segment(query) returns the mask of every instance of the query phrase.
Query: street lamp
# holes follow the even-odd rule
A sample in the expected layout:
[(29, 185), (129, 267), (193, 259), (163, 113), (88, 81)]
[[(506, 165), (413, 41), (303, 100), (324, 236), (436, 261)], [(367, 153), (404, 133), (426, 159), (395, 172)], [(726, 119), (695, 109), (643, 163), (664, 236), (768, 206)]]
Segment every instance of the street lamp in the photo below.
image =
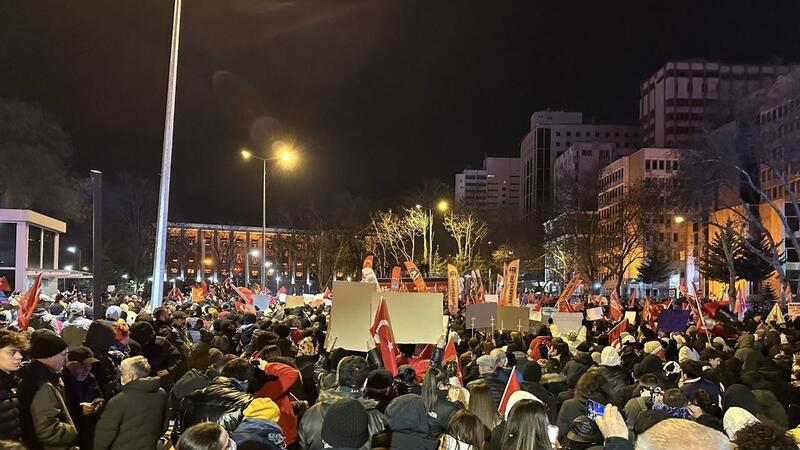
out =
[[(266, 189), (268, 180), (267, 165), (268, 161), (276, 161), (278, 165), (290, 171), (297, 163), (297, 158), (295, 149), (287, 143), (277, 141), (271, 146), (275, 156), (267, 158), (260, 157), (254, 154), (248, 149), (242, 149), (240, 152), (243, 160), (256, 159), (262, 162), (262, 219), (261, 252), (262, 258), (266, 258), (266, 248), (265, 244), (266, 238)], [(266, 286), (266, 275), (263, 269), (260, 272), (260, 279), (262, 288)]]
[(680, 224), (684, 222), (685, 222), (685, 218), (683, 216), (679, 215), (678, 215), (674, 217), (674, 221), (676, 224)]
[(129, 275), (127, 274), (122, 274), (121, 277), (122, 279), (127, 280), (129, 279)]
[(76, 246), (70, 246), (66, 248), (67, 252), (78, 255), (78, 264), (79, 268), (82, 264), (81, 263), (81, 257), (82, 257), (81, 253), (81, 249)]

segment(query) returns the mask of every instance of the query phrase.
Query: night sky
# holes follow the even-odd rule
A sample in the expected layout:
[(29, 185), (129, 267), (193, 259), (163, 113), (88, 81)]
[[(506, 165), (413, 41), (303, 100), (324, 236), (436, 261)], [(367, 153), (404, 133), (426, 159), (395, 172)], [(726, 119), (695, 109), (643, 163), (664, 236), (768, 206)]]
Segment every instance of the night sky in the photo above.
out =
[[(706, 1), (493, 1), (184, 0), (175, 133), (171, 219), (260, 224), (260, 166), (242, 161), (237, 150), (262, 140), (274, 118), (281, 122), (277, 137), (294, 140), (303, 150), (303, 168), (288, 177), (276, 177), (269, 197), (271, 209), (310, 199), (321, 202), (338, 192), (347, 191), (384, 207), (428, 177), (453, 183), (453, 175), (468, 165), (478, 166), (484, 154), (516, 157), (532, 112), (548, 108), (580, 111), (599, 122), (637, 123), (639, 84), (668, 59), (703, 57), (733, 62), (800, 62), (800, 2)], [(172, 2), (164, 0), (118, 0), (86, 1), (0, 0), (0, 96), (36, 103), (60, 122), (73, 139), (76, 150), (73, 170), (82, 175), (94, 167), (111, 176), (121, 171), (154, 176), (160, 169)]]

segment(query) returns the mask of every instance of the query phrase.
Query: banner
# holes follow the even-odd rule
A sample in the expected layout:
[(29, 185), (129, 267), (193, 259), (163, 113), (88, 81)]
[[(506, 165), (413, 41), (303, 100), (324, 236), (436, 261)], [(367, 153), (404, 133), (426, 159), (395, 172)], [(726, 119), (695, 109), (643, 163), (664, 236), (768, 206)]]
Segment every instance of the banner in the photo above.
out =
[(789, 317), (793, 318), (799, 316), (800, 316), (800, 303), (794, 302), (790, 303), (788, 303), (788, 313)]
[(373, 284), (376, 286), (376, 290), (380, 288), (377, 278), (372, 268), (362, 268), (362, 282)]
[(782, 312), (780, 308), (780, 305), (777, 301), (774, 306), (764, 321), (769, 324), (770, 322), (774, 321), (778, 324), (782, 324), (785, 323)]
[(472, 284), (474, 292), (472, 295), (473, 301), (476, 303), (484, 303), (485, 290), (481, 276), (479, 270), (472, 270)]
[(305, 300), (303, 296), (287, 295), (285, 299), (285, 307), (288, 309), (302, 307), (305, 305)]
[(502, 306), (504, 305), (513, 306), (519, 306), (519, 301), (517, 295), (519, 268), (520, 260), (517, 259), (508, 264), (504, 281), (503, 293), (498, 303)]
[(459, 294), (458, 271), (457, 267), (449, 263), (447, 266), (448, 288), (447, 298), (448, 296), (448, 308), (450, 313), (454, 315), (458, 313), (458, 300)]
[(581, 328), (583, 320), (583, 313), (563, 312), (555, 312), (552, 316), (553, 323), (561, 334), (564, 334), (570, 331), (579, 332)]
[(401, 276), (401, 270), (400, 266), (394, 266), (392, 269), (391, 274), (390, 291), (394, 292), (398, 292), (400, 290)]
[(504, 280), (502, 275), (498, 274), (497, 275), (495, 293), (495, 295), (498, 295), (502, 293), (503, 287), (503, 282)]
[(569, 305), (568, 301), (569, 299), (580, 284), (580, 280), (579, 276), (574, 276), (570, 281), (565, 287), (563, 291), (556, 302), (555, 307), (558, 309), (565, 305)]
[(425, 282), (416, 264), (409, 261), (405, 261), (404, 264), (408, 272), (410, 277), (414, 283), (416, 287), (418, 292), (427, 292), (427, 287)]
[(380, 300), (383, 299), (391, 313), (393, 329), (397, 344), (435, 344), (443, 332), (442, 306), (443, 298), (442, 293), (372, 292), (370, 306), (371, 314), (375, 314), (378, 309)]
[(363, 263), (362, 268), (366, 269), (367, 268), (372, 269), (373, 267), (373, 263), (374, 255), (369, 255), (364, 259)]
[(508, 331), (516, 331), (520, 332), (529, 331), (530, 309), (526, 307), (502, 306), (498, 306), (497, 311), (496, 324), (495, 328), (499, 330)]
[(603, 311), (603, 307), (593, 307), (595, 308), (590, 308), (586, 310), (587, 316), (586, 315), (587, 320), (591, 321), (603, 319), (604, 318)]
[(658, 329), (667, 333), (674, 332), (682, 332), (686, 330), (688, 319), (689, 321), (690, 311), (686, 310), (667, 309), (662, 312), (661, 313), (658, 318)]
[(497, 305), (493, 303), (486, 303), (482, 304), (472, 304), (466, 305), (466, 310), (464, 315), (465, 327), (467, 329), (478, 329), (495, 328), (497, 323)]
[(345, 349), (363, 352), (367, 350), (367, 339), (369, 335), (367, 331), (373, 321), (371, 306), (372, 294), (376, 292), (373, 286), (365, 283), (340, 281), (333, 281), (333, 298), (332, 307), (329, 319), (329, 328), (326, 341), (335, 339), (337, 347)]

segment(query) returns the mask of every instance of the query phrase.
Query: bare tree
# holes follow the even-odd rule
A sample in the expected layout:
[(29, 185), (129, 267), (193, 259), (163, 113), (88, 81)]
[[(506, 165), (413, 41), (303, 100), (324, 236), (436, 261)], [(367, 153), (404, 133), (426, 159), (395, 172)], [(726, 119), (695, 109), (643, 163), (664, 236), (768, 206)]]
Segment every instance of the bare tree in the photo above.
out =
[(462, 270), (473, 266), (477, 255), (475, 251), (477, 247), (486, 236), (488, 232), (487, 223), (472, 213), (468, 213), (462, 214), (452, 213), (445, 216), (444, 223), (445, 228), (454, 240), (456, 244), (456, 253), (455, 257), (456, 265)]
[(155, 223), (157, 207), (157, 180), (129, 174), (122, 174), (116, 183), (112, 183), (109, 190), (113, 199), (112, 216), (121, 228), (118, 236), (124, 236), (124, 239), (113, 239), (123, 245), (125, 258), (130, 265), (132, 280), (137, 283), (143, 282), (149, 274), (152, 266), (152, 262), (155, 234)]

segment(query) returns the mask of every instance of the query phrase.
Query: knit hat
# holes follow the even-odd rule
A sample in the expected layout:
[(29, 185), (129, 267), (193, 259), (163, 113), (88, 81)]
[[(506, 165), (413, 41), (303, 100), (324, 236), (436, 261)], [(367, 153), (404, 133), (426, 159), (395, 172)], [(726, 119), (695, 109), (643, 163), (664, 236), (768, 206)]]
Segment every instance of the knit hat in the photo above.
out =
[(529, 382), (537, 382), (537, 383), (541, 380), (542, 374), (541, 366), (535, 361), (531, 361), (523, 367), (522, 372), (522, 376), (524, 381)]
[(54, 302), (49, 308), (50, 315), (51, 314), (57, 316), (61, 315), (64, 311), (64, 307), (61, 303), (57, 302)]
[(51, 332), (42, 332), (40, 333), (34, 333), (31, 338), (30, 357), (34, 359), (44, 359), (58, 354), (67, 348), (67, 343), (59, 336)]
[(619, 366), (621, 362), (621, 359), (619, 354), (612, 346), (604, 347), (601, 353), (601, 365), (609, 367)]
[(278, 336), (282, 338), (286, 338), (290, 335), (291, 331), (290, 327), (284, 324), (280, 324), (275, 327), (275, 332)]
[(365, 408), (360, 402), (354, 399), (343, 398), (330, 405), (324, 417), (321, 430), (321, 436), (324, 443), (333, 447), (352, 449), (357, 449), (363, 446), (369, 439), (368, 418)]
[(375, 369), (369, 373), (366, 386), (367, 388), (378, 389), (385, 389), (391, 387), (393, 383), (393, 378), (392, 374), (388, 370), (382, 369)]
[(106, 319), (114, 321), (118, 320), (120, 317), (122, 310), (119, 306), (113, 305), (112, 305), (107, 308), (105, 315)]
[(265, 397), (263, 398), (259, 398), (253, 399), (243, 412), (244, 417), (248, 418), (265, 419), (277, 422), (280, 417), (280, 410), (273, 400)]
[(653, 354), (658, 352), (662, 350), (663, 348), (660, 341), (654, 340), (653, 341), (649, 341), (644, 343), (644, 349), (645, 353), (649, 354)]

